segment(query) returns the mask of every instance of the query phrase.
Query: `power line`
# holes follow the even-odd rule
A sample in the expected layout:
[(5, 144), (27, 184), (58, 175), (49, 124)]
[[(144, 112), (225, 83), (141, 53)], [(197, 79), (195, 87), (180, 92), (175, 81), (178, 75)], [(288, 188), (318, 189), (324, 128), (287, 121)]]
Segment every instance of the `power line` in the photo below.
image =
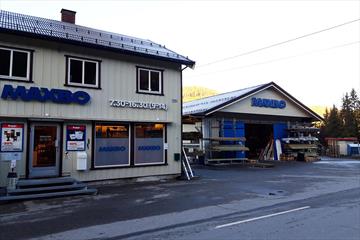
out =
[(356, 42), (352, 42), (339, 45), (327, 48), (316, 50), (310, 52), (306, 52), (301, 54), (294, 55), (280, 58), (268, 60), (269, 61), (260, 62), (252, 64), (246, 65), (230, 68), (225, 69), (217, 71), (209, 72), (201, 74), (190, 76), (186, 78), (193, 78), (201, 76), (215, 74), (225, 72), (232, 71), (245, 68), (252, 67), (260, 65), (263, 65), (275, 62), (286, 60), (298, 57), (316, 53), (324, 51), (326, 51), (334, 49), (348, 46), (360, 43), (360, 41), (354, 41)]
[(357, 19), (350, 21), (340, 24), (324, 29), (320, 30), (310, 33), (294, 38), (284, 41), (277, 43), (264, 47), (253, 50), (228, 57), (211, 62), (207, 63), (197, 66), (197, 68), (212, 65), (221, 62), (230, 60), (236, 58), (254, 53), (268, 49), (274, 47), (288, 43), (294, 41), (311, 36), (317, 34), (334, 29), (340, 27), (359, 21), (360, 21), (360, 19)]

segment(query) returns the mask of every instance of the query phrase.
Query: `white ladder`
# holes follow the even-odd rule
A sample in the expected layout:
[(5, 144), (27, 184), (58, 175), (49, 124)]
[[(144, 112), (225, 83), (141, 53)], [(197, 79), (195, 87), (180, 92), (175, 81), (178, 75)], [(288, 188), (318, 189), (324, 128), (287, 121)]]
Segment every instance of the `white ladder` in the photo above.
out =
[(194, 178), (194, 175), (191, 167), (187, 156), (186, 153), (184, 146), (182, 149), (184, 157), (185, 158), (181, 158), (182, 166), (186, 176), (187, 180), (192, 180), (190, 179)]

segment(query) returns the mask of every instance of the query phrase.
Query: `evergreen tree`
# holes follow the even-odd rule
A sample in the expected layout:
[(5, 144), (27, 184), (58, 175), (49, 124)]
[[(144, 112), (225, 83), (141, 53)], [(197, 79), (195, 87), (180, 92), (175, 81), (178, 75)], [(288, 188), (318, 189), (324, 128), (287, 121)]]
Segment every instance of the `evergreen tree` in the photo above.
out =
[(342, 117), (343, 126), (343, 130), (342, 135), (345, 137), (356, 137), (358, 134), (358, 129), (357, 122), (355, 117), (355, 113), (353, 109), (353, 105), (354, 105), (351, 100), (348, 93), (346, 93), (342, 100), (341, 119)]
[(342, 130), (343, 128), (341, 118), (338, 110), (334, 104), (333, 106), (328, 113), (327, 115), (326, 112), (324, 116), (325, 118), (323, 132), (324, 130), (324, 136), (329, 137), (342, 137)]
[(350, 93), (349, 99), (350, 101), (350, 107), (353, 111), (360, 110), (360, 101), (358, 96), (355, 90), (356, 89), (352, 89)]
[(350, 98), (350, 107), (353, 113), (354, 121), (357, 129), (356, 131), (356, 135), (360, 140), (360, 100), (355, 90), (356, 89), (352, 89), (350, 93), (349, 100)]

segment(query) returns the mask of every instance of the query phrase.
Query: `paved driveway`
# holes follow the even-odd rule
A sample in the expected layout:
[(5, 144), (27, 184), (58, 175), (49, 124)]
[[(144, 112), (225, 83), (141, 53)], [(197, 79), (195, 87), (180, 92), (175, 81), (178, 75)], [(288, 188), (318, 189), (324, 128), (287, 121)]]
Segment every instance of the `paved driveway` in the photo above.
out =
[[(340, 239), (360, 239), (360, 161), (340, 159), (326, 159), (313, 163), (291, 162), (279, 162), (274, 168), (264, 169), (239, 166), (201, 167), (195, 168), (196, 174), (201, 176), (199, 180), (189, 182), (181, 181), (154, 182), (131, 184), (115, 184), (98, 186), (99, 196), (83, 196), (20, 202), (0, 206), (0, 239), (23, 239), (27, 238), (54, 239), (146, 239), (173, 239), (238, 239), (241, 232), (241, 239), (262, 239), (268, 236), (269, 239)], [(238, 222), (242, 223), (218, 228), (216, 227)]]

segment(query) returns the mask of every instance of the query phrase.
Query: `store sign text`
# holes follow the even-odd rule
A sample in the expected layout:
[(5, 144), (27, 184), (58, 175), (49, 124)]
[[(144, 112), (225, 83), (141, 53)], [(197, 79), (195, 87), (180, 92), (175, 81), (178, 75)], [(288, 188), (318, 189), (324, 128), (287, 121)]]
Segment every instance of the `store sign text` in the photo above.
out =
[(138, 149), (140, 151), (159, 151), (161, 150), (161, 146), (157, 146), (156, 145), (152, 146), (139, 146)]
[(120, 152), (118, 151), (122, 152), (126, 150), (126, 147), (122, 146), (102, 146), (101, 148), (100, 146), (98, 151), (101, 152)]
[(268, 99), (264, 98), (257, 98), (253, 97), (251, 100), (251, 106), (258, 107), (275, 108), (284, 109), (286, 106), (286, 102), (283, 100)]
[(111, 107), (128, 108), (148, 109), (153, 110), (165, 110), (165, 112), (168, 108), (166, 104), (160, 103), (142, 102), (135, 101), (117, 100), (109, 100), (110, 104)]
[(14, 89), (12, 85), (4, 85), (3, 90), (1, 96), (2, 99), (6, 100), (10, 97), (11, 99), (16, 100), (19, 98), (24, 101), (36, 101), (43, 102), (50, 101), (56, 103), (68, 104), (73, 103), (84, 105), (90, 101), (90, 95), (84, 91), (80, 91), (72, 92), (68, 90), (60, 89), (52, 89), (35, 87), (31, 87), (27, 89), (23, 86), (18, 86)]

